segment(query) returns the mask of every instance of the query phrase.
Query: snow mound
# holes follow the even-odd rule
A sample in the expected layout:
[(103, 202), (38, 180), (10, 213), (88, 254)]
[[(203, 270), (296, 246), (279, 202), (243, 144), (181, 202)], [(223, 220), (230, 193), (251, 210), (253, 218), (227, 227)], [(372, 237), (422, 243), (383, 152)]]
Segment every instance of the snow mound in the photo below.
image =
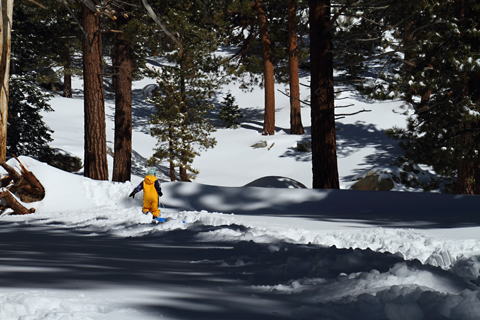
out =
[(255, 180), (245, 185), (245, 187), (258, 187), (279, 188), (307, 188), (302, 183), (290, 178), (277, 176), (266, 176), (268, 177), (263, 177)]

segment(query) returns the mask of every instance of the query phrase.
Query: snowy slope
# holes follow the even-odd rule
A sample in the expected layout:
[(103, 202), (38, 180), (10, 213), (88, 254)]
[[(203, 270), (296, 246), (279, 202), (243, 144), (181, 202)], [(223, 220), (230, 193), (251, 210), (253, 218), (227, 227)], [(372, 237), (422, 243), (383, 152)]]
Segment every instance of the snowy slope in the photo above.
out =
[[(140, 181), (146, 168), (142, 163), (151, 155), (155, 142), (149, 135), (147, 120), (152, 107), (145, 103), (141, 88), (155, 81), (145, 80), (135, 83), (134, 124), (135, 176), (127, 183), (96, 181), (61, 171), (27, 157), (19, 157), (23, 164), (37, 176), (46, 188), (46, 199), (33, 205), (38, 212), (27, 216), (0, 216), (0, 319), (297, 319), (373, 319), (406, 320), (429, 319), (480, 319), (479, 271), (480, 267), (479, 197), (405, 192), (359, 192), (347, 190), (321, 190), (286, 188), (242, 187), (258, 178), (269, 177), (261, 182), (286, 187), (296, 181), (311, 187), (310, 154), (297, 152), (293, 147), (308, 136), (288, 136), (288, 100), (277, 94), (277, 134), (267, 137), (261, 136), (261, 90), (243, 94), (233, 83), (222, 90), (231, 91), (246, 114), (241, 129), (219, 129), (215, 134), (219, 145), (203, 153), (194, 162), (201, 172), (194, 183), (168, 182), (163, 174), (162, 216), (174, 218), (163, 224), (151, 224), (151, 216), (141, 214), (141, 193), (134, 200), (127, 196)], [(382, 131), (394, 125), (403, 125), (404, 116), (399, 113), (399, 102), (372, 104), (352, 96), (341, 104), (355, 103), (354, 110), (367, 109), (372, 111), (338, 121), (338, 145), (339, 165), (342, 187), (346, 189), (354, 176), (379, 166), (389, 165), (399, 151), (394, 142), (382, 135)], [(74, 99), (56, 98), (51, 101), (55, 112), (44, 114), (45, 122), (55, 130), (53, 145), (83, 158), (83, 104), (80, 91)], [(107, 100), (107, 134), (109, 146), (113, 141), (113, 101)], [(249, 147), (260, 140), (267, 140), (271, 150)], [(309, 130), (309, 109), (303, 109), (304, 126)], [(10, 165), (17, 166), (16, 160), (9, 160)]]

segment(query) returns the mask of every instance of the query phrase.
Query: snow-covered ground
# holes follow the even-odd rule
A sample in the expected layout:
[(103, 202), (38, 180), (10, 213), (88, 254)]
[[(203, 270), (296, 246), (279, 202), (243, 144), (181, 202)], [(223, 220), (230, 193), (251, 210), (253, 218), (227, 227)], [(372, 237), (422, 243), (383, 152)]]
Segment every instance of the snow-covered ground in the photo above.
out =
[[(353, 177), (375, 168), (389, 166), (400, 152), (395, 142), (382, 135), (385, 128), (405, 125), (399, 102), (369, 103), (354, 95), (340, 101), (341, 105), (356, 104), (349, 111), (372, 110), (338, 121), (338, 156), (342, 190), (311, 190), (311, 155), (295, 150), (296, 143), (308, 140), (308, 136), (288, 136), (289, 121), (288, 98), (277, 93), (276, 135), (261, 136), (263, 95), (260, 89), (247, 93), (241, 92), (235, 83), (225, 86), (219, 96), (231, 90), (244, 115), (241, 129), (220, 129), (215, 134), (219, 144), (213, 149), (203, 152), (193, 163), (201, 171), (194, 183), (168, 182), (164, 172), (158, 176), (163, 180), (162, 216), (174, 218), (163, 224), (151, 224), (151, 216), (141, 214), (141, 194), (134, 199), (127, 197), (147, 170), (143, 162), (151, 156), (155, 141), (149, 134), (147, 119), (153, 109), (142, 96), (142, 89), (155, 81), (146, 79), (135, 83), (134, 125), (135, 174), (128, 183), (89, 180), (78, 174), (66, 173), (27, 157), (20, 157), (20, 161), (39, 178), (46, 188), (46, 198), (39, 203), (25, 204), (36, 208), (36, 213), (26, 216), (0, 216), (0, 319), (44, 320), (87, 319), (297, 319), (439, 320), (444, 319), (472, 320), (480, 318), (480, 218), (478, 212), (480, 197), (409, 192), (362, 192), (347, 190)], [(54, 112), (44, 114), (44, 120), (55, 132), (53, 146), (83, 158), (83, 104), (80, 81), (76, 81), (76, 98), (68, 99), (57, 96), (51, 101)], [(113, 142), (113, 100), (107, 100), (107, 138), (110, 147)], [(304, 127), (310, 132), (309, 109), (303, 108)], [(253, 149), (250, 145), (266, 139), (268, 148)], [(291, 188), (299, 182), (309, 188)], [(14, 159), (8, 164), (19, 167)], [(114, 162), (109, 158), (111, 171)]]

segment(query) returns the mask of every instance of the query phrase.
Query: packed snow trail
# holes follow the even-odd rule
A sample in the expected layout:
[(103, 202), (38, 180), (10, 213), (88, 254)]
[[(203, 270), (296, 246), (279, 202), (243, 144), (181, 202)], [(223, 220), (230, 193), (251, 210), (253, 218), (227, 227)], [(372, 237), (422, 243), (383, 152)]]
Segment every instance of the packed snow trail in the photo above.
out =
[[(128, 199), (134, 184), (96, 181), (63, 172), (24, 156), (21, 160), (44, 184), (47, 192), (44, 201), (37, 203), (37, 213), (25, 216), (4, 216), (0, 221), (0, 319), (40, 319), (193, 319), (347, 319), (392, 320), (449, 319), (474, 320), (480, 315), (479, 270), (480, 241), (463, 230), (478, 231), (475, 218), (462, 212), (455, 213), (457, 220), (450, 228), (441, 227), (448, 219), (448, 211), (438, 211), (438, 221), (434, 216), (408, 213), (404, 220), (377, 205), (362, 218), (356, 204), (361, 199), (373, 199), (369, 193), (340, 193), (303, 190), (252, 188), (220, 188), (191, 183), (163, 183), (163, 217), (175, 219), (156, 225), (151, 223), (151, 216), (141, 213), (141, 199)], [(450, 210), (452, 204), (445, 205), (448, 199), (460, 210), (469, 207), (478, 198), (422, 197), (422, 201), (433, 200), (429, 205), (438, 208), (439, 204)], [(347, 209), (346, 203), (351, 204), (357, 220), (341, 214), (336, 218), (321, 211), (334, 210), (337, 197), (349, 195), (348, 200), (338, 203), (339, 208)], [(398, 203), (412, 195), (391, 194)], [(441, 233), (452, 234), (456, 230), (455, 237), (437, 237)], [(394, 227), (412, 223), (412, 228)]]

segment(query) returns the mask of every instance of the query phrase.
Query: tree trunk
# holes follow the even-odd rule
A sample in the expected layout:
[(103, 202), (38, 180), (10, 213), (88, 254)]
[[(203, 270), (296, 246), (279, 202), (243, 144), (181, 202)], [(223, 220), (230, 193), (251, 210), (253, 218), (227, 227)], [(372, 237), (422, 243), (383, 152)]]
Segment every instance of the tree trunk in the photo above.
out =
[[(182, 72), (180, 79), (180, 93), (183, 101), (185, 101), (186, 95), (186, 86), (187, 70), (193, 67), (190, 61), (189, 56), (182, 53), (179, 57), (180, 59), (180, 65)], [(179, 168), (179, 173), (180, 181), (191, 182), (188, 176), (187, 167), (186, 169), (187, 162), (182, 160), (181, 163), (182, 164)], [(183, 113), (187, 113), (187, 107), (185, 103), (183, 103), (180, 111)], [(182, 126), (187, 127), (188, 125), (188, 117), (186, 117)], [(182, 151), (182, 158), (186, 157), (185, 151)]]
[(289, 0), (288, 7), (288, 31), (289, 53), (289, 76), (290, 98), (290, 126), (291, 124), (290, 134), (296, 134), (301, 135), (305, 133), (301, 118), (300, 93), (298, 67), (298, 59), (297, 52), (298, 48), (297, 43), (297, 34), (296, 11), (296, 0)]
[(256, 0), (253, 6), (257, 13), (260, 32), (261, 43), (262, 47), (262, 52), (264, 67), (265, 102), (263, 135), (275, 135), (275, 103), (274, 74), (273, 59), (271, 53), (271, 42), (269, 36), (267, 23), (267, 19), (263, 2), (263, 0)]
[(333, 61), (331, 31), (329, 30), (330, 14), (330, 0), (309, 0), (310, 39), (311, 71), (311, 92), (312, 156), (313, 188), (318, 188), (339, 189), (339, 181), (337, 164), (334, 107)]
[(170, 174), (170, 179), (172, 182), (176, 181), (175, 172), (175, 167), (173, 161), (173, 159), (171, 159), (170, 164), (169, 170)]
[(180, 181), (188, 182), (192, 182), (191, 181), (188, 176), (188, 173), (186, 167), (183, 167), (183, 166), (179, 168), (180, 174)]
[(175, 172), (175, 167), (174, 163), (175, 159), (175, 149), (172, 141), (173, 139), (173, 132), (176, 128), (171, 124), (169, 124), (169, 129), (168, 131), (169, 135), (168, 139), (169, 147), (168, 145), (169, 159), (169, 169), (170, 179), (172, 182), (176, 181)]
[(64, 81), (63, 96), (67, 98), (71, 98), (73, 97), (72, 90), (72, 76), (70, 68), (71, 68), (71, 58), (70, 53), (67, 53), (65, 58), (66, 60), (66, 64), (64, 68)]
[[(133, 52), (132, 45), (126, 40), (123, 34), (118, 34), (116, 41), (115, 84), (116, 89), (115, 112), (115, 127), (114, 150), (114, 164), (112, 181), (124, 182), (130, 180), (131, 176), (132, 135), (132, 82)], [(123, 16), (119, 16), (117, 23), (118, 27), (129, 22)]]
[(473, 161), (461, 161), (458, 168), (457, 179), (457, 194), (463, 194), (476, 195), (480, 194), (480, 170), (477, 164)]
[(8, 205), (1, 208), (4, 209), (11, 208), (14, 212), (14, 214), (20, 215), (34, 213), (35, 209), (34, 208), (28, 209), (24, 207), (21, 203), (17, 201), (15, 197), (7, 190), (8, 191), (1, 192), (0, 195), (0, 199), (3, 199), (6, 203)]
[(0, 163), (6, 162), (7, 131), (7, 127), (9, 87), (10, 62), (11, 42), (11, 33), (13, 18), (13, 0), (1, 0), (0, 29), (0, 48), (1, 52), (0, 63)]
[(103, 83), (101, 45), (101, 34), (99, 28), (99, 16), (82, 3), (83, 19), (83, 27), (88, 34), (90, 47), (84, 36), (83, 47), (83, 62), (84, 84), (84, 152), (84, 176), (98, 180), (108, 180), (108, 168), (106, 148), (106, 132), (105, 113)]

